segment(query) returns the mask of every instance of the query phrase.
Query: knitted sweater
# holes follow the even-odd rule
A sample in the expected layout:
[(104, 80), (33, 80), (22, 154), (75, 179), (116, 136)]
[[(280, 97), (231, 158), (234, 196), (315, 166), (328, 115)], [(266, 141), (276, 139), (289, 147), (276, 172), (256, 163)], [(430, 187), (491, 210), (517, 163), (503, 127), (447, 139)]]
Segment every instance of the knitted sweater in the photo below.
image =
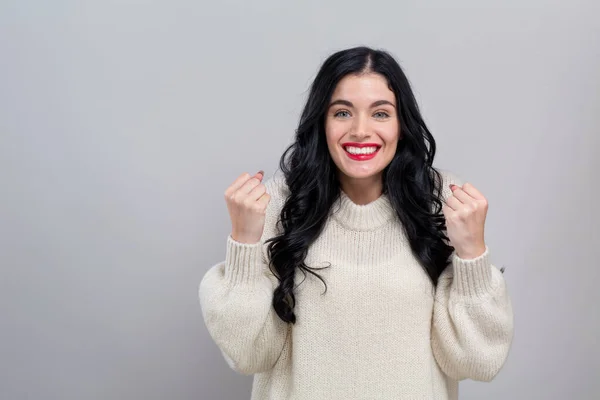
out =
[[(272, 198), (267, 209), (265, 226), (261, 242), (254, 244), (242, 244), (227, 236), (225, 261), (215, 264), (206, 272), (198, 288), (203, 318), (210, 334), (231, 368), (242, 374), (254, 374), (251, 400), (399, 400), (406, 399), (451, 400), (458, 398), (458, 381), (467, 378), (480, 381), (491, 381), (501, 369), (508, 355), (513, 336), (513, 311), (503, 274), (490, 261), (489, 248), (476, 259), (464, 260), (453, 254), (451, 264), (443, 271), (436, 288), (412, 252), (401, 224), (386, 194), (366, 205), (357, 205), (342, 191), (339, 201), (332, 209), (323, 231), (309, 249), (305, 262), (310, 267), (332, 266), (318, 271), (327, 284), (327, 290), (318, 278), (298, 271), (295, 280), (297, 322), (293, 325), (282, 322), (272, 307), (272, 297), (277, 281), (267, 266), (268, 254), (263, 240), (276, 235), (276, 223), (288, 192), (283, 177), (272, 177), (264, 182)], [(452, 173), (441, 171), (444, 178), (443, 200), (450, 195), (449, 183), (462, 184)]]

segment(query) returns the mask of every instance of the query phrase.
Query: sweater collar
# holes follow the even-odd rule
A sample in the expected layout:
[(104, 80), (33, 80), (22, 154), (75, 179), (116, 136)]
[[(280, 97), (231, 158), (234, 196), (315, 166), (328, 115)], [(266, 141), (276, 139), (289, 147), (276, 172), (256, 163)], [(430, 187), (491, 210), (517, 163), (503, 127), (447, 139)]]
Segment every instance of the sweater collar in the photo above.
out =
[(387, 194), (383, 194), (375, 200), (365, 205), (359, 205), (353, 202), (343, 190), (340, 190), (340, 196), (332, 208), (332, 217), (341, 225), (350, 230), (361, 231), (375, 230), (379, 228), (397, 215), (390, 202)]

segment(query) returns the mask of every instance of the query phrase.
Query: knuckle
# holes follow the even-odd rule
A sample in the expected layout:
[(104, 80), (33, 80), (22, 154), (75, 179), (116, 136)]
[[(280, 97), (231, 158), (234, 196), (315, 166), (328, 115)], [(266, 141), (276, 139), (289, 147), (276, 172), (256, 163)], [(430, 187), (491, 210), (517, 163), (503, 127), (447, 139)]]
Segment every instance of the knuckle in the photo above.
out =
[(252, 208), (253, 206), (253, 202), (250, 197), (246, 197), (242, 199), (242, 204), (247, 208)]
[(232, 202), (236, 203), (234, 204), (242, 205), (244, 201), (245, 198), (238, 192), (237, 192), (232, 195)]

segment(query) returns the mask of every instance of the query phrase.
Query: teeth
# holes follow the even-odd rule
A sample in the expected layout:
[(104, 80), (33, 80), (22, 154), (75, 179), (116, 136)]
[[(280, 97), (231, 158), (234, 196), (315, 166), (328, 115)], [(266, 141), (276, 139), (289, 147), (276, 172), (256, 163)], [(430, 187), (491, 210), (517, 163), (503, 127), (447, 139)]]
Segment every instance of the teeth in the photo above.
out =
[(346, 151), (352, 154), (370, 154), (374, 153), (377, 149), (377, 147), (371, 147), (359, 148), (349, 146), (345, 148)]

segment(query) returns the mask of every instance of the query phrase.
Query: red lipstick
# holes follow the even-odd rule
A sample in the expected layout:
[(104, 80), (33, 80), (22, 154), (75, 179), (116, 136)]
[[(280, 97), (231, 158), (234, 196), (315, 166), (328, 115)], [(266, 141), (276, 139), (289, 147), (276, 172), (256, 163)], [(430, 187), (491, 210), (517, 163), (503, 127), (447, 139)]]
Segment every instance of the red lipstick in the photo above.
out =
[[(371, 159), (375, 157), (381, 147), (381, 145), (374, 143), (365, 143), (347, 142), (342, 144), (346, 154), (350, 159), (357, 161), (366, 161)], [(370, 147), (374, 147), (377, 149), (373, 153), (369, 154), (352, 154), (345, 150), (348, 147), (355, 147), (359, 148)]]

